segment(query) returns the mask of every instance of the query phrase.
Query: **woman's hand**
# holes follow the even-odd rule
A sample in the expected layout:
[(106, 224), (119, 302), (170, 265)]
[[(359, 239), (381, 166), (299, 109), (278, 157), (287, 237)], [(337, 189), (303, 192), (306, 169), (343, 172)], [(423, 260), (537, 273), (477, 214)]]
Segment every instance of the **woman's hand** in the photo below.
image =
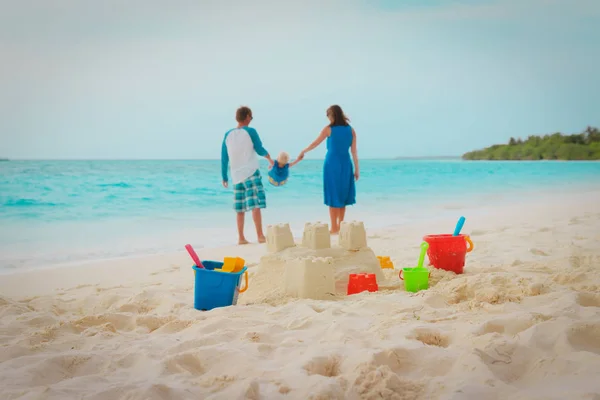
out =
[(355, 170), (354, 176), (356, 181), (358, 181), (360, 176), (359, 170)]
[(305, 155), (305, 151), (303, 151), (297, 156), (297, 160), (299, 161), (303, 160), (303, 159)]

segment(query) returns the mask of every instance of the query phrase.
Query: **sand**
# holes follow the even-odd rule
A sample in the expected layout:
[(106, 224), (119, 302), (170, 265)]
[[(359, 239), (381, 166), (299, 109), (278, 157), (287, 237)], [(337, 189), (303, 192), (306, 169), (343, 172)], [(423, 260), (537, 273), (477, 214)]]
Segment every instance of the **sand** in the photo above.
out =
[[(413, 295), (404, 291), (394, 271), (382, 271), (389, 281), (378, 293), (366, 293), (324, 301), (284, 298), (257, 280), (263, 289), (240, 294), (240, 305), (203, 312), (192, 309), (193, 275), (187, 253), (111, 261), (0, 276), (0, 399), (448, 399), (600, 399), (600, 191), (588, 191), (584, 193), (573, 193), (515, 206), (496, 206), (467, 217), (464, 232), (470, 234), (476, 247), (468, 256), (464, 275), (433, 269), (430, 289)], [(390, 255), (397, 268), (415, 266), (422, 235), (451, 231), (453, 219), (414, 225), (367, 231), (369, 245), (377, 255)], [(203, 259), (219, 259), (228, 254), (245, 257), (251, 270), (250, 285), (258, 263), (266, 253), (265, 245), (198, 250)]]

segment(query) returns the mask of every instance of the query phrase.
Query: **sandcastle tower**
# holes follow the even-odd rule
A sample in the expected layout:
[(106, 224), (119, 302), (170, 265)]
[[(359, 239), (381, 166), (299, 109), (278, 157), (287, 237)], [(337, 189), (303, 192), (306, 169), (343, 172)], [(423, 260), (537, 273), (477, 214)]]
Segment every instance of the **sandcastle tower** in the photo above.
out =
[(267, 228), (267, 250), (273, 253), (281, 251), (287, 248), (295, 246), (294, 239), (289, 224), (285, 223), (287, 224), (269, 225)]
[(365, 227), (363, 222), (355, 221), (350, 222), (342, 222), (340, 227), (339, 240), (339, 245), (343, 248), (347, 250), (354, 251), (367, 247), (367, 240)]
[(313, 250), (326, 249), (331, 247), (331, 242), (329, 229), (327, 224), (319, 222), (313, 224), (311, 223), (306, 223), (304, 229), (302, 243), (303, 246)]
[(286, 294), (294, 297), (321, 300), (330, 299), (335, 296), (336, 289), (334, 271), (334, 260), (330, 257), (323, 258), (319, 257), (308, 257), (293, 260), (286, 264), (284, 276)]

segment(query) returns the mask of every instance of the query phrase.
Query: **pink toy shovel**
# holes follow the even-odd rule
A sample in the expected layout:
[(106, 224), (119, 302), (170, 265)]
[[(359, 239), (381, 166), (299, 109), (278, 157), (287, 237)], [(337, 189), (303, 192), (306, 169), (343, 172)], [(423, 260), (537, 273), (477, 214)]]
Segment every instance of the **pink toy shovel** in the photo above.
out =
[(188, 243), (185, 247), (193, 261), (194, 261), (197, 267), (200, 268), (204, 269), (204, 267), (200, 260), (198, 256), (191, 245), (189, 244)]

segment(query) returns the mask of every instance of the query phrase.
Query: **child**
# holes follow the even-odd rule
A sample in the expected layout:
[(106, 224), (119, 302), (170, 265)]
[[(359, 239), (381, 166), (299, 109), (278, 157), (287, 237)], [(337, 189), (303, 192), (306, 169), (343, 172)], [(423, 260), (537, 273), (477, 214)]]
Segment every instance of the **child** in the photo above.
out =
[(289, 173), (289, 169), (301, 160), (297, 159), (293, 162), (289, 164), (289, 154), (285, 152), (281, 152), (270, 170), (268, 174), (270, 183), (275, 186), (280, 186), (284, 185), (287, 181)]

